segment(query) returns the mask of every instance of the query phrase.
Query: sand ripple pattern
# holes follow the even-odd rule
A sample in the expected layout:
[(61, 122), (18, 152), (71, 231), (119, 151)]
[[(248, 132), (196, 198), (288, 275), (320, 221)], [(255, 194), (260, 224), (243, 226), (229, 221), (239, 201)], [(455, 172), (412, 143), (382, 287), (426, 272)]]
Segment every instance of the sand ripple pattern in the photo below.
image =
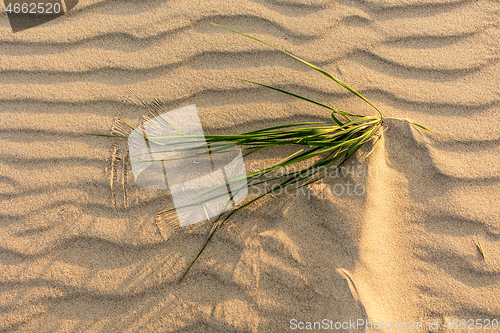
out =
[[(0, 27), (0, 197), (0, 331), (38, 332), (287, 332), (292, 318), (304, 321), (357, 319), (408, 321), (462, 318), (499, 318), (500, 282), (500, 207), (498, 198), (500, 175), (500, 6), (498, 1), (376, 0), (246, 0), (238, 1), (82, 0), (67, 16), (13, 36), (5, 16)], [(408, 118), (454, 138), (422, 136), (403, 122), (388, 119), (389, 130), (369, 160), (354, 159), (352, 163), (377, 170), (377, 174), (358, 180), (367, 190), (360, 196), (306, 193), (284, 198), (270, 198), (238, 215), (221, 230), (184, 283), (176, 282), (203, 242), (209, 227), (206, 223), (174, 232), (168, 240), (161, 236), (154, 214), (170, 200), (166, 192), (137, 189), (125, 159), (128, 148), (119, 140), (90, 136), (86, 133), (109, 133), (119, 116), (135, 127), (148, 112), (135, 96), (149, 104), (158, 99), (166, 110), (196, 103), (205, 129), (214, 133), (257, 129), (271, 124), (328, 119), (326, 112), (288, 97), (229, 79), (236, 77), (277, 85), (347, 111), (372, 112), (343, 90), (274, 50), (212, 26), (211, 21), (260, 37), (326, 69), (368, 97), (387, 117)], [(356, 178), (352, 175), (328, 180), (331, 186)], [(258, 163), (268, 163), (278, 155), (259, 155)]]

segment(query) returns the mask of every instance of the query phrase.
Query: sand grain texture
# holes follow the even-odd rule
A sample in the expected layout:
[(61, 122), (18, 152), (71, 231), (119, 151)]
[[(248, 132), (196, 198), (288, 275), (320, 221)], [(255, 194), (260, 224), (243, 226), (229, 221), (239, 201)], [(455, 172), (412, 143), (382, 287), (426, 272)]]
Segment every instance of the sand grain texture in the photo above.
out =
[[(460, 332), (442, 327), (446, 319), (500, 319), (500, 111), (500, 2), (493, 0), (465, 1), (410, 0), (336, 1), (317, 0), (191, 1), (82, 1), (69, 14), (38, 27), (12, 35), (5, 12), (0, 15), (0, 194), (0, 332), (291, 332), (290, 319), (305, 321), (364, 319), (380, 322), (440, 322), (442, 332)], [(135, 126), (149, 113), (135, 98), (151, 103), (158, 98), (166, 111), (196, 103), (206, 133), (235, 133), (293, 122), (327, 120), (330, 115), (322, 109), (274, 92), (230, 79), (236, 77), (277, 85), (349, 112), (373, 114), (369, 108), (346, 91), (301, 64), (268, 47), (213, 26), (212, 21), (261, 38), (327, 70), (365, 95), (388, 117), (406, 118), (462, 141), (458, 142), (437, 136), (421, 135), (403, 121), (387, 119), (388, 128), (374, 152), (366, 159), (354, 158), (344, 170), (372, 170), (367, 177), (353, 172), (327, 178), (327, 188), (339, 189), (351, 180), (365, 189), (361, 195), (338, 195), (330, 190), (266, 199), (236, 215), (217, 234), (198, 263), (180, 285), (177, 281), (202, 244), (210, 227), (206, 222), (174, 232), (165, 240), (155, 221), (155, 214), (169, 199), (166, 192), (136, 188), (129, 165), (118, 159), (127, 155), (127, 147), (119, 140), (90, 136), (85, 133), (109, 133), (118, 116)], [(257, 155), (257, 163), (270, 163), (280, 152)]]

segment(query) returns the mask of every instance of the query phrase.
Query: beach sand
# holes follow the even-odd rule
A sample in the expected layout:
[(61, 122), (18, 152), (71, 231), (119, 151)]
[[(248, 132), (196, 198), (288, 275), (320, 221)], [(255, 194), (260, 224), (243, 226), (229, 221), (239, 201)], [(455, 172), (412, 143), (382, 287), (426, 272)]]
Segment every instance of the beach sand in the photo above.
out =
[[(465, 1), (411, 0), (329, 1), (323, 0), (81, 1), (68, 14), (43, 25), (13, 34), (4, 10), (0, 17), (0, 190), (0, 331), (5, 332), (382, 332), (472, 332), (454, 320), (491, 320), (500, 320), (500, 2), (493, 0)], [(268, 197), (236, 214), (218, 231), (202, 256), (182, 282), (177, 281), (203, 244), (210, 229), (209, 221), (169, 232), (155, 214), (171, 200), (165, 191), (138, 189), (129, 164), (120, 160), (128, 154), (124, 140), (86, 135), (90, 133), (108, 134), (119, 117), (136, 127), (149, 112), (140, 102), (160, 101), (165, 112), (195, 103), (206, 133), (236, 133), (301, 121), (329, 120), (328, 110), (280, 93), (231, 79), (235, 77), (276, 85), (351, 113), (374, 114), (373, 109), (338, 85), (304, 65), (260, 43), (211, 25), (211, 21), (261, 38), (327, 70), (357, 90), (381, 109), (385, 117), (406, 119), (453, 138), (416, 132), (407, 122), (387, 118), (387, 128), (371, 156), (361, 151), (339, 172), (309, 191), (275, 198)], [(280, 156), (279, 152), (262, 153), (253, 159), (263, 165)], [(345, 190), (349, 183), (359, 185), (355, 193)]]

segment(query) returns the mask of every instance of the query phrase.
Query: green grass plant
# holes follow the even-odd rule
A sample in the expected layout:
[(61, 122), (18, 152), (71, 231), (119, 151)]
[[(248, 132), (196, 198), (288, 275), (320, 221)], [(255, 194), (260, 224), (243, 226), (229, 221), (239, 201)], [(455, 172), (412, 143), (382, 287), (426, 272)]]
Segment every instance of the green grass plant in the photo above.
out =
[[(367, 116), (345, 112), (324, 104), (282, 89), (249, 80), (238, 79), (292, 96), (326, 109), (330, 113), (331, 121), (315, 122), (305, 122), (266, 128), (236, 135), (207, 135), (203, 137), (184, 136), (190, 142), (198, 140), (209, 145), (211, 154), (225, 152), (236, 144), (244, 151), (245, 156), (262, 149), (280, 146), (293, 146), (297, 148), (295, 152), (272, 165), (246, 175), (247, 187), (259, 186), (270, 181), (276, 181), (275, 186), (266, 189), (259, 195), (250, 199), (239, 206), (222, 214), (215, 219), (210, 232), (203, 246), (197, 255), (187, 268), (181, 278), (182, 280), (202, 254), (215, 233), (225, 221), (237, 212), (267, 195), (275, 193), (287, 193), (310, 185), (325, 177), (324, 170), (330, 167), (339, 168), (361, 148), (368, 142), (373, 141), (373, 149), (383, 133), (384, 118), (380, 110), (357, 91), (324, 70), (296, 56), (254, 37), (220, 25), (211, 23), (214, 25), (262, 43), (283, 53), (306, 65), (340, 85), (365, 102), (376, 111), (377, 115), (373, 116)], [(196, 150), (206, 148), (203, 144), (198, 147), (187, 148), (193, 152), (189, 157), (196, 157), (207, 153), (197, 153)], [(289, 168), (305, 161), (314, 161), (306, 167), (298, 168)], [(182, 151), (183, 149), (176, 150), (175, 145), (184, 142), (177, 142), (168, 146), (166, 151)], [(409, 123), (417, 129), (430, 130), (418, 124)], [(171, 213), (175, 208), (171, 208), (161, 213)], [(160, 138), (148, 137), (147, 140), (153, 141)], [(238, 182), (242, 179), (234, 179), (229, 182)], [(207, 193), (199, 193), (200, 197)], [(217, 187), (208, 191), (215, 191)], [(278, 169), (283, 172), (277, 173)]]

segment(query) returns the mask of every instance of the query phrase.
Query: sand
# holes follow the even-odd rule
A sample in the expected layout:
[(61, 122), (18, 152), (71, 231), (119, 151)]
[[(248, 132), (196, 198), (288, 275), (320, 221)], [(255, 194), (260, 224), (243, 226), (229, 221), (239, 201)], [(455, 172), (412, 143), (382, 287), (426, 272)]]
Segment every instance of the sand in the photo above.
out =
[[(0, 332), (287, 332), (298, 331), (391, 332), (456, 332), (473, 330), (450, 327), (455, 319), (500, 320), (500, 126), (500, 6), (498, 1), (377, 0), (369, 1), (282, 0), (229, 1), (82, 1), (69, 14), (40, 26), (13, 34), (4, 11), (0, 17), (0, 154)], [(451, 137), (421, 134), (402, 120), (386, 119), (387, 129), (371, 156), (356, 155), (340, 172), (306, 193), (265, 199), (238, 213), (220, 229), (184, 281), (177, 281), (202, 245), (210, 228), (208, 221), (168, 233), (154, 215), (171, 200), (165, 191), (137, 188), (129, 165), (118, 160), (128, 152), (122, 140), (86, 135), (90, 133), (108, 134), (119, 116), (135, 126), (149, 113), (138, 101), (151, 103), (157, 98), (166, 112), (195, 103), (206, 133), (234, 133), (293, 122), (329, 120), (325, 109), (231, 78), (238, 77), (282, 87), (350, 112), (374, 114), (363, 102), (313, 70), (261, 44), (213, 26), (209, 22), (225, 25), (273, 43), (331, 72), (370, 99), (389, 118), (409, 119)], [(254, 158), (263, 165), (280, 156), (280, 152), (268, 152)], [(359, 185), (357, 193), (343, 191), (349, 183)]]

